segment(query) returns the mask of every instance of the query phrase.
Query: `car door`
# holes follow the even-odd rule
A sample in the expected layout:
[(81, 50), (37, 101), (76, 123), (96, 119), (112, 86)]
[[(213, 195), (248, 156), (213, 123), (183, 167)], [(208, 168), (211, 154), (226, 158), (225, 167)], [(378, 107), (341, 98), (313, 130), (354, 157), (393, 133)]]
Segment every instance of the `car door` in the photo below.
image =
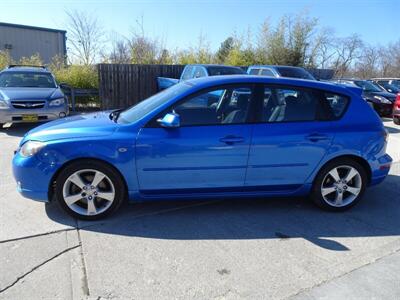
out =
[[(248, 169), (245, 182), (246, 186), (262, 187), (266, 190), (294, 190), (304, 183), (328, 151), (334, 137), (334, 124), (328, 120), (334, 118), (334, 112), (328, 102), (324, 93), (295, 87), (269, 86), (262, 86), (263, 91), (259, 93), (263, 99), (259, 103), (262, 114), (258, 116), (260, 121), (254, 125), (252, 142), (249, 157)], [(345, 108), (341, 102), (342, 107), (337, 107), (341, 111)], [(324, 96), (326, 102), (321, 101)]]
[[(195, 94), (172, 106), (147, 124), (140, 132), (137, 138), (136, 155), (137, 175), (141, 193), (184, 193), (199, 189), (204, 192), (217, 192), (232, 188), (239, 189), (243, 187), (247, 165), (247, 161), (250, 144), (252, 126), (249, 122), (252, 116), (251, 114), (253, 87), (246, 85), (233, 85), (235, 86), (213, 88)], [(181, 125), (177, 128), (162, 128), (155, 120), (169, 112), (179, 115)], [(221, 96), (217, 103), (213, 101), (217, 93)], [(208, 96), (211, 101), (203, 101)]]

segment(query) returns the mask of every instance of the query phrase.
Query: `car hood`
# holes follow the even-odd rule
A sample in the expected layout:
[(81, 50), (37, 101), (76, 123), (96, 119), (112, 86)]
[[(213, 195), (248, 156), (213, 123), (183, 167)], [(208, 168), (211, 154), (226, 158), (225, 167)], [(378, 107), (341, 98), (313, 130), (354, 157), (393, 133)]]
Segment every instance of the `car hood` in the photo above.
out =
[(59, 97), (63, 97), (61, 90), (57, 88), (0, 88), (0, 99), (5, 100), (33, 100), (37, 99), (44, 100)]
[(110, 135), (120, 126), (109, 118), (110, 111), (94, 113), (74, 116), (56, 120), (37, 127), (31, 130), (26, 134), (21, 142), (21, 146), (26, 140), (34, 140), (43, 142), (62, 139), (77, 138), (100, 137)]

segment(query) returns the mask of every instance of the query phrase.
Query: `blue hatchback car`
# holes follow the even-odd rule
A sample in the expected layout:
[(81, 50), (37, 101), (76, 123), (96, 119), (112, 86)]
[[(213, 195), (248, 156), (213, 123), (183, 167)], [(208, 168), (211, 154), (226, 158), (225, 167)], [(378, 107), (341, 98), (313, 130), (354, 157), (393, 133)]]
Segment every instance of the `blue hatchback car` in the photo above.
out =
[(132, 201), (151, 201), (161, 199), (198, 199), (224, 197), (246, 197), (309, 196), (317, 205), (325, 209), (341, 211), (355, 205), (362, 197), (367, 187), (381, 182), (388, 174), (392, 159), (386, 154), (387, 134), (378, 116), (361, 97), (359, 90), (315, 81), (242, 75), (209, 77), (182, 82), (151, 97), (128, 109), (75, 116), (41, 125), (27, 133), (22, 140), (13, 160), (13, 171), (19, 190), (25, 197), (41, 201), (56, 200), (64, 210), (75, 217), (89, 220), (104, 217), (117, 209), (126, 198)]

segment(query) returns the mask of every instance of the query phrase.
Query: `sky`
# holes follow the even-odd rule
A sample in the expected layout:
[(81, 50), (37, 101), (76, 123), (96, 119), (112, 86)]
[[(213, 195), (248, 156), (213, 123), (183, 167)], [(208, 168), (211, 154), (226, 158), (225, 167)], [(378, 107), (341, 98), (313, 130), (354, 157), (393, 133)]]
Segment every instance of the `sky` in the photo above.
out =
[[(0, 22), (4, 22), (61, 29), (67, 29), (67, 18), (65, 12), (74, 10), (85, 11), (96, 16), (106, 32), (114, 32), (122, 36), (128, 36), (142, 18), (146, 35), (163, 41), (166, 47), (170, 49), (181, 49), (196, 45), (200, 35), (204, 36), (214, 50), (218, 48), (221, 42), (235, 31), (239, 33), (256, 32), (267, 17), (273, 25), (279, 18), (286, 14), (294, 15), (300, 12), (308, 12), (308, 16), (319, 18), (319, 26), (332, 28), (337, 36), (342, 37), (356, 33), (360, 35), (365, 42), (375, 45), (383, 45), (400, 39), (399, 24), (400, 0), (266, 0), (160, 0), (156, 1), (114, 0), (28, 0), (0, 0)], [(112, 34), (106, 34), (105, 39), (110, 40)]]

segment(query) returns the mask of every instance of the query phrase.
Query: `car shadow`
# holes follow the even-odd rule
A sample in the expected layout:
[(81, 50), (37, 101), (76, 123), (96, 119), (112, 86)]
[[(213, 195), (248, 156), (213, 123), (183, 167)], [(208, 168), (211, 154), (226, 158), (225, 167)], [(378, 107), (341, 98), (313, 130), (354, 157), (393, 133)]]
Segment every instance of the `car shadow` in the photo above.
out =
[[(350, 210), (340, 213), (327, 212), (316, 208), (308, 198), (290, 198), (223, 200), (206, 201), (152, 202), (137, 204), (126, 204), (116, 213), (106, 220), (92, 222), (82, 221), (77, 222), (79, 230), (117, 235), (174, 240), (223, 240), (274, 239), (285, 240), (299, 238), (305, 239), (320, 247), (334, 251), (349, 251), (348, 247), (333, 239), (339, 238), (386, 236), (400, 236), (400, 176), (390, 174), (381, 185), (369, 188), (361, 202)], [(71, 224), (71, 219), (64, 214), (60, 214), (58, 207), (54, 202), (45, 206), (48, 217), (57, 222)]]
[(388, 134), (393, 134), (400, 133), (400, 125), (399, 128), (389, 127), (390, 126), (385, 126), (386, 130), (390, 133)]
[(28, 131), (40, 125), (41, 124), (35, 123), (20, 123), (16, 124), (13, 124), (9, 127), (4, 128), (0, 128), (0, 133), (2, 132), (9, 136), (19, 137), (23, 137)]

